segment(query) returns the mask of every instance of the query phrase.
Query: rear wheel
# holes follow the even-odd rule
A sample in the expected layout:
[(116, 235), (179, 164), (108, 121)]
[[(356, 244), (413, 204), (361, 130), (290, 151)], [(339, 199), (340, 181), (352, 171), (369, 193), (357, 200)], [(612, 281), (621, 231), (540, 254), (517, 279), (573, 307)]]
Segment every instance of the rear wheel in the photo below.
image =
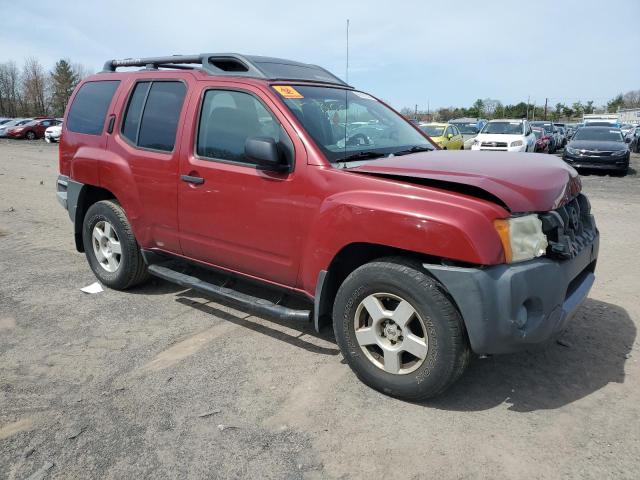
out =
[(344, 357), (354, 372), (365, 384), (388, 395), (409, 400), (420, 400), (440, 394), (461, 376), (468, 363), (470, 352), (463, 323), (459, 313), (437, 282), (425, 273), (419, 263), (400, 258), (389, 258), (363, 265), (350, 274), (340, 287), (335, 300), (333, 315), (335, 337)]
[(115, 200), (105, 200), (93, 204), (86, 213), (83, 224), (83, 242), (86, 256), (92, 270), (101, 283), (113, 289), (123, 290), (143, 282), (148, 278), (147, 270), (139, 248), (123, 209)]
[(33, 140), (37, 137), (36, 136), (35, 132), (31, 131), (28, 131), (25, 136), (27, 140)]

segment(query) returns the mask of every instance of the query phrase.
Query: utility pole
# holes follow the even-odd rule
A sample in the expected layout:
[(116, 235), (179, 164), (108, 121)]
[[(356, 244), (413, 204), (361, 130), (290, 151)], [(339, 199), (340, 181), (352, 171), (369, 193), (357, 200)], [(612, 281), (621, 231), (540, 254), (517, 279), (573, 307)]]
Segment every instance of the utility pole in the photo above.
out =
[(526, 119), (529, 120), (529, 109), (530, 101), (530, 97), (529, 95), (527, 99), (526, 114)]
[(415, 108), (414, 119), (418, 120), (417, 119), (418, 109), (418, 105), (416, 103)]
[(347, 19), (346, 22), (346, 82), (348, 85), (349, 81), (349, 19)]
[(544, 115), (544, 119), (546, 122), (547, 118), (547, 112), (548, 102), (548, 98), (545, 98)]

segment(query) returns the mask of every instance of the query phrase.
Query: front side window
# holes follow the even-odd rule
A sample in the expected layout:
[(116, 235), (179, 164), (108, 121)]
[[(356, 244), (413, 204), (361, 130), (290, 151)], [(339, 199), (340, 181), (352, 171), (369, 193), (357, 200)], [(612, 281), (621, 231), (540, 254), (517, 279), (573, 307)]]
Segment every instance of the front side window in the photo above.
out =
[(245, 144), (247, 139), (251, 137), (264, 137), (273, 138), (285, 154), (292, 151), (291, 141), (277, 120), (267, 109), (264, 105), (251, 94), (232, 90), (207, 90), (204, 96), (201, 109), (196, 149), (197, 156), (214, 159), (245, 163), (255, 165), (255, 162), (245, 156)]
[(431, 150), (436, 149), (427, 139), (412, 127), (410, 123), (398, 114), (368, 94), (352, 90), (327, 87), (294, 85), (296, 87), (282, 86), (273, 87), (278, 91), (285, 91), (281, 95), (284, 103), (295, 116), (325, 155), (330, 162), (335, 162), (380, 157), (411, 150)]
[(68, 113), (67, 120), (67, 129), (73, 132), (94, 135), (99, 135), (102, 133), (108, 108), (115, 92), (120, 82), (119, 80), (109, 80), (107, 81), (95, 81), (84, 83), (76, 95)]
[(174, 148), (178, 123), (187, 88), (182, 82), (174, 81), (158, 81), (148, 82), (137, 82), (129, 101), (122, 128), (122, 135), (128, 139), (135, 145), (142, 148), (171, 152)]

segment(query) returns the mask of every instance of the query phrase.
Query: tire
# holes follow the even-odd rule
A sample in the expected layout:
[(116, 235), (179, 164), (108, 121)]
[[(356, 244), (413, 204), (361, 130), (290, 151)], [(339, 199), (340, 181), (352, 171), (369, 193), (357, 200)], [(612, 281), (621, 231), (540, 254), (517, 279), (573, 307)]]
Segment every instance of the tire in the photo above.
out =
[(36, 135), (35, 132), (31, 131), (28, 131), (25, 136), (26, 139), (29, 140), (34, 140), (36, 139)]
[[(124, 290), (139, 284), (147, 280), (148, 276), (146, 265), (140, 252), (140, 248), (133, 233), (124, 211), (116, 200), (103, 200), (90, 206), (84, 218), (82, 233), (85, 252), (89, 264), (95, 275), (101, 283), (113, 289)], [(103, 249), (103, 244), (97, 245), (104, 240), (105, 244)]]
[[(461, 376), (469, 362), (470, 350), (462, 318), (440, 284), (424, 272), (419, 263), (399, 257), (381, 259), (361, 266), (348, 276), (338, 290), (333, 309), (334, 332), (337, 342), (346, 361), (360, 380), (372, 388), (388, 395), (410, 401), (416, 401), (436, 396), (443, 392)], [(397, 311), (410, 312), (412, 308), (414, 313), (409, 316), (398, 337), (398, 327), (388, 320), (403, 317)], [(376, 316), (383, 319), (376, 324), (370, 312), (370, 305), (382, 306), (380, 311), (393, 316)], [(413, 345), (420, 358), (403, 349)], [(404, 351), (399, 357), (392, 354), (397, 350)], [(385, 353), (381, 346), (388, 350), (389, 362)]]

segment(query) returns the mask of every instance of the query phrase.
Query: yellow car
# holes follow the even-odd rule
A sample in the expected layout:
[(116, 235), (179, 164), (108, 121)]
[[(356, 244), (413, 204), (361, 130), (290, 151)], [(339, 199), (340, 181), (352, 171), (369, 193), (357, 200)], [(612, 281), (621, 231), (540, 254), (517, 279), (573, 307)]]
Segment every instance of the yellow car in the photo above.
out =
[(440, 148), (447, 150), (464, 150), (464, 140), (458, 129), (455, 125), (444, 123), (426, 123), (418, 125)]

